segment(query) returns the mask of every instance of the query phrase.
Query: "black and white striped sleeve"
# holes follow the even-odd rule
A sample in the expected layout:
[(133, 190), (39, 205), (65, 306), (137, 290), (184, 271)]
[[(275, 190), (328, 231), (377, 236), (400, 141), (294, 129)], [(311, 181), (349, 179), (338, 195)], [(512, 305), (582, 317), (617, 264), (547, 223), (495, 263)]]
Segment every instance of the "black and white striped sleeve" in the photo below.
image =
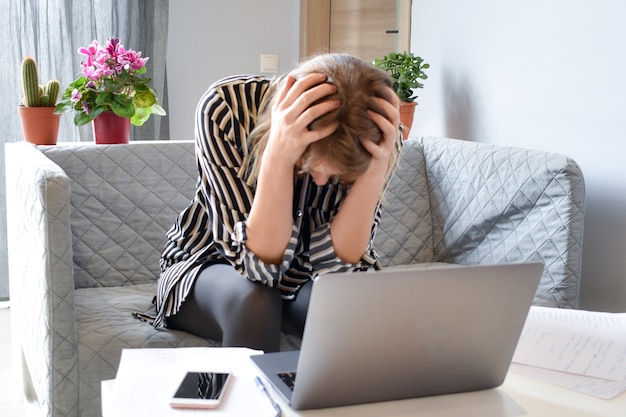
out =
[(247, 79), (243, 78), (235, 82), (226, 82), (209, 90), (202, 99), (197, 110), (196, 152), (200, 174), (199, 194), (204, 202), (215, 247), (222, 257), (230, 263), (248, 279), (261, 282), (274, 287), (282, 275), (289, 268), (296, 246), (296, 233), (294, 229), (291, 241), (280, 264), (266, 264), (245, 247), (245, 221), (251, 209), (255, 189), (244, 180), (242, 173), (242, 165), (248, 161), (246, 140), (254, 124), (259, 98), (262, 94), (259, 90), (267, 88), (266, 84), (255, 78)]

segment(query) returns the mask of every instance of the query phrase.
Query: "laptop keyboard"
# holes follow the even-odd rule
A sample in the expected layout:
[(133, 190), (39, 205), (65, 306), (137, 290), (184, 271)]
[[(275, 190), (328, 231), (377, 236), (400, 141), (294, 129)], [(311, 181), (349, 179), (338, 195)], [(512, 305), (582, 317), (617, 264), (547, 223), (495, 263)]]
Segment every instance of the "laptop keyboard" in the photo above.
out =
[(277, 374), (282, 381), (292, 390), (293, 390), (296, 377), (296, 372), (279, 372), (281, 373), (277, 373)]

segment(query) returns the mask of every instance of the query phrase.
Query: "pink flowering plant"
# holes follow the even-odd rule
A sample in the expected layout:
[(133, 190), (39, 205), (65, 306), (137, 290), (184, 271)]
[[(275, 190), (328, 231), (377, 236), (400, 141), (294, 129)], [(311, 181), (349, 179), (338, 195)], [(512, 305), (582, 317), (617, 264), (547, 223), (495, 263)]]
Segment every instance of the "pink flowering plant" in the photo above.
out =
[(153, 114), (162, 116), (166, 114), (165, 110), (159, 105), (155, 90), (148, 85), (151, 79), (142, 77), (146, 72), (146, 64), (148, 58), (142, 58), (141, 53), (125, 48), (118, 38), (110, 38), (105, 46), (101, 46), (95, 39), (89, 46), (78, 49), (79, 54), (84, 55), (85, 59), (81, 63), (81, 75), (67, 87), (55, 111), (57, 113), (75, 110), (74, 124), (78, 126), (87, 124), (105, 111), (111, 111), (119, 116), (129, 118), (133, 125), (140, 126)]

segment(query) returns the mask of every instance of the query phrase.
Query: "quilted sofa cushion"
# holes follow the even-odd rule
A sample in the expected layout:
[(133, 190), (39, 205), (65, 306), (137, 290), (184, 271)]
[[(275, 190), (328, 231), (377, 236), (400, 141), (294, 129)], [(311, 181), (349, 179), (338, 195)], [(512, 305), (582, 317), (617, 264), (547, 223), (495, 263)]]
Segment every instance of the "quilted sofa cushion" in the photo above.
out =
[(79, 383), (80, 388), (79, 407), (79, 415), (93, 415), (94, 410), (100, 410), (100, 384), (102, 380), (115, 378), (119, 363), (121, 350), (127, 348), (170, 348), (188, 346), (218, 346), (214, 342), (200, 338), (184, 332), (169, 330), (156, 330), (151, 326), (134, 318), (131, 312), (138, 311), (147, 311), (151, 306), (151, 298), (156, 290), (156, 284), (140, 284), (121, 287), (89, 288), (77, 289), (75, 295), (76, 326), (78, 331)]
[(421, 141), (426, 158), (427, 178), (432, 213), (434, 240), (434, 261), (459, 264), (489, 264), (537, 261), (546, 264), (534, 301), (535, 306), (578, 308), (585, 192), (583, 175), (577, 163), (564, 155), (534, 150), (436, 138), (423, 138)]
[(193, 144), (169, 142), (143, 146), (139, 143), (120, 146), (101, 147), (99, 152), (92, 147), (59, 146), (43, 148), (43, 153), (62, 168), (71, 180), (71, 223), (74, 271), (74, 276), (77, 288), (104, 286), (116, 286), (154, 282), (158, 273), (159, 258), (165, 242), (165, 233), (171, 226), (174, 218), (189, 202), (194, 193), (197, 174)]
[(434, 259), (433, 223), (426, 177), (426, 169), (423, 149), (419, 141), (409, 140), (404, 143), (401, 156), (396, 170), (384, 195), (382, 217), (375, 239), (374, 246), (381, 259), (381, 264), (385, 267), (430, 262)]

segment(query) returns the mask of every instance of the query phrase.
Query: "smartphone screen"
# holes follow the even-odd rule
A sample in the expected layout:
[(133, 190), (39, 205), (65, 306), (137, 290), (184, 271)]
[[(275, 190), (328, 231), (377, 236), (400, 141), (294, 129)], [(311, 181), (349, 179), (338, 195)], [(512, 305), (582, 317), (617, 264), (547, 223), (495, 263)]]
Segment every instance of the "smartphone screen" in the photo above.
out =
[(170, 405), (175, 408), (217, 408), (219, 405), (232, 378), (230, 373), (209, 372), (188, 372), (183, 379), (172, 399)]

